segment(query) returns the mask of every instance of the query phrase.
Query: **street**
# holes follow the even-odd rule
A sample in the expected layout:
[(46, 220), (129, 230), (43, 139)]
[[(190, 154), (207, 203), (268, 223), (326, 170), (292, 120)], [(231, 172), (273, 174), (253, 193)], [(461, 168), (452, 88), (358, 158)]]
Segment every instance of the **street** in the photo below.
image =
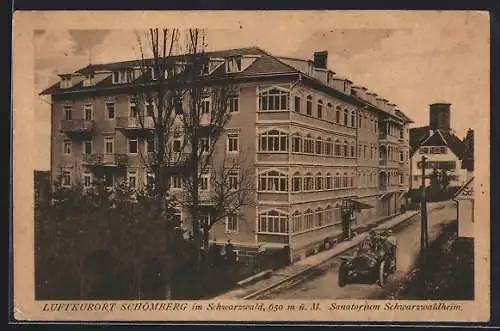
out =
[[(338, 270), (341, 260), (339, 257), (334, 257), (327, 270), (321, 270), (313, 276), (298, 284), (271, 292), (260, 299), (363, 299), (372, 298), (383, 291), (377, 284), (349, 284), (342, 288), (338, 286)], [(409, 221), (408, 225), (396, 233), (398, 245), (397, 250), (397, 270), (395, 274), (389, 276), (386, 286), (388, 286), (405, 275), (409, 271), (419, 252), (420, 246), (420, 215), (416, 215)], [(428, 213), (428, 222), (429, 242), (433, 241), (439, 234), (440, 230), (440, 224), (444, 224), (452, 221), (456, 219), (456, 207), (454, 203), (450, 201), (437, 207)], [(352, 251), (340, 255), (352, 254)]]

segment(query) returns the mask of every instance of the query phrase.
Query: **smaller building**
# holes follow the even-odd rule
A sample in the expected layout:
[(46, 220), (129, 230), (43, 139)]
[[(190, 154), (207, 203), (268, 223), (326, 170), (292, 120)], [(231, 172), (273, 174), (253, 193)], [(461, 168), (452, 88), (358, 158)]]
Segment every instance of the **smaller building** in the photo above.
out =
[(459, 189), (455, 195), (453, 199), (457, 204), (458, 232), (459, 237), (473, 238), (474, 236), (474, 177), (471, 177), (464, 186)]

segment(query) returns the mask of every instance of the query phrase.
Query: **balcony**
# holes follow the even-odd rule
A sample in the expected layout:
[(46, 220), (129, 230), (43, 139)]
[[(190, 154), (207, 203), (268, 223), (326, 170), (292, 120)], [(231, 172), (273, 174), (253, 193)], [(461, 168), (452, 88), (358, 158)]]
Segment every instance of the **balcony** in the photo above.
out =
[(91, 166), (118, 167), (126, 167), (128, 163), (128, 159), (126, 154), (104, 154), (86, 154), (82, 156), (82, 162), (84, 165)]
[(60, 131), (67, 134), (71, 135), (78, 134), (91, 134), (93, 130), (94, 126), (94, 121), (92, 120), (78, 119), (74, 119), (70, 120), (62, 120), (61, 123), (61, 127)]
[(119, 129), (131, 131), (143, 131), (148, 132), (154, 129), (154, 122), (152, 117), (146, 116), (144, 117), (118, 117), (116, 123), (116, 127)]
[(390, 136), (387, 132), (381, 131), (379, 133), (379, 140), (382, 142), (391, 142), (395, 144), (399, 144), (400, 143), (399, 136), (398, 137), (391, 135)]

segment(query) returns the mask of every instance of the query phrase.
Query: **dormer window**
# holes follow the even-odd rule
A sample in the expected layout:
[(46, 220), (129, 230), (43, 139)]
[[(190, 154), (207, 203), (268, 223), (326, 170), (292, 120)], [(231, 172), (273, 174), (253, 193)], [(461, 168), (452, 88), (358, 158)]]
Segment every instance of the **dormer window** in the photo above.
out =
[(209, 75), (210, 73), (210, 63), (211, 62), (207, 61), (203, 63), (201, 67), (200, 74), (203, 75)]
[(61, 76), (61, 80), (60, 85), (61, 88), (71, 88), (72, 86), (72, 79), (71, 75), (64, 75), (66, 76)]
[(92, 73), (88, 73), (90, 74), (85, 75), (85, 78), (83, 82), (83, 86), (85, 87), (89, 87), (94, 85), (94, 74)]
[(114, 71), (112, 77), (113, 84), (123, 84), (132, 82), (135, 78), (135, 72), (132, 70), (123, 70), (121, 71)]
[(154, 67), (150, 67), (150, 76), (152, 80), (156, 80), (157, 79), (156, 74), (155, 68)]
[(239, 72), (241, 71), (242, 65), (242, 61), (241, 56), (235, 56), (228, 58), (226, 64), (227, 62), (227, 66), (226, 68), (228, 73)]

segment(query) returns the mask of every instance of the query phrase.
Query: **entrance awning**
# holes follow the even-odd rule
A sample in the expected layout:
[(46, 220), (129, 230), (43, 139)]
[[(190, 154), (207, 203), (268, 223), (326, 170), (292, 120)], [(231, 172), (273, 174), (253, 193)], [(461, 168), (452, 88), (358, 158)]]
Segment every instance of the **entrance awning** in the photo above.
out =
[(359, 200), (350, 199), (346, 199), (347, 202), (351, 203), (354, 207), (355, 209), (359, 210), (366, 209), (370, 209), (375, 207), (371, 205), (363, 202), (357, 201)]
[(381, 200), (388, 197), (395, 192), (388, 192), (386, 193), (385, 193), (378, 198), (380, 200)]

